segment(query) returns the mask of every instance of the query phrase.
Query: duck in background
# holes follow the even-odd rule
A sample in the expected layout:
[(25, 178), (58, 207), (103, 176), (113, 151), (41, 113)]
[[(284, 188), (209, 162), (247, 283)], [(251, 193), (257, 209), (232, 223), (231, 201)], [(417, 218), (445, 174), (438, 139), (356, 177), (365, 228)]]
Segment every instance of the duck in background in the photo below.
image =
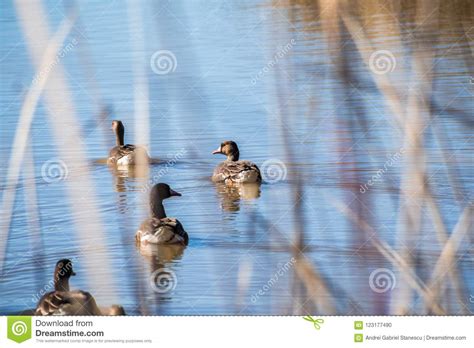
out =
[(80, 290), (70, 291), (69, 282), (70, 277), (76, 275), (73, 269), (71, 260), (67, 259), (61, 259), (56, 264), (54, 272), (54, 291), (49, 292), (42, 296), (38, 303), (37, 307), (35, 311), (35, 315), (121, 315), (125, 315), (124, 307), (118, 305), (114, 305), (109, 308), (99, 308), (93, 296), (88, 292)]
[(189, 238), (181, 223), (175, 218), (170, 218), (166, 216), (165, 210), (163, 204), (163, 200), (175, 196), (181, 196), (181, 194), (173, 190), (166, 183), (157, 183), (152, 189), (150, 193), (150, 201), (151, 217), (143, 221), (136, 233), (136, 242), (142, 245), (153, 244), (158, 244), (162, 245), (167, 244), (176, 244), (187, 245)]
[(147, 164), (150, 162), (150, 158), (145, 148), (140, 146), (137, 146), (129, 144), (124, 144), (124, 136), (125, 130), (122, 121), (118, 120), (112, 120), (112, 130), (114, 131), (116, 139), (116, 146), (111, 149), (107, 161), (108, 164), (115, 165), (118, 167), (125, 167), (133, 165), (142, 164)]
[(219, 164), (214, 170), (212, 178), (213, 182), (223, 182), (227, 185), (249, 183), (261, 183), (262, 177), (259, 168), (252, 162), (244, 160), (239, 160), (240, 153), (237, 144), (233, 141), (224, 141), (217, 150), (213, 151), (212, 154), (222, 154), (227, 156), (227, 159)]

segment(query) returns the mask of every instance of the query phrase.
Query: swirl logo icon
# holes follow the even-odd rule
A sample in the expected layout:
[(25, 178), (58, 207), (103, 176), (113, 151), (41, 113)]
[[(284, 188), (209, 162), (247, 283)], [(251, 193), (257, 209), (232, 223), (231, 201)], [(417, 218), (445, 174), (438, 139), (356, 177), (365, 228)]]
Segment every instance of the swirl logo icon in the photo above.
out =
[(176, 70), (177, 66), (177, 60), (175, 55), (171, 51), (167, 50), (158, 50), (151, 56), (150, 63), (151, 68), (155, 74), (161, 75), (165, 75)]
[(369, 277), (369, 285), (372, 291), (379, 293), (384, 293), (390, 291), (394, 289), (396, 285), (396, 277), (394, 273), (390, 270), (385, 268), (378, 268), (371, 273)]
[(394, 71), (396, 67), (396, 59), (392, 52), (388, 50), (379, 50), (374, 52), (370, 55), (369, 62), (369, 66), (372, 72), (378, 75), (383, 75)]
[(262, 165), (262, 170), (261, 170), (264, 181), (270, 184), (273, 184), (286, 179), (287, 173), (287, 169), (285, 163), (278, 159), (270, 159), (265, 161)]
[(31, 338), (31, 317), (25, 316), (9, 316), (7, 320), (8, 328), (7, 334), (7, 338), (18, 343), (21, 343)]
[(68, 175), (68, 168), (65, 162), (61, 160), (57, 159), (52, 159), (43, 163), (41, 170), (42, 177), (45, 182), (50, 183), (55, 183), (66, 179)]
[(177, 283), (177, 279), (176, 275), (173, 271), (166, 268), (159, 268), (153, 272), (150, 276), (149, 282), (151, 287), (154, 292), (164, 294), (162, 293), (167, 293), (171, 291), (176, 287)]

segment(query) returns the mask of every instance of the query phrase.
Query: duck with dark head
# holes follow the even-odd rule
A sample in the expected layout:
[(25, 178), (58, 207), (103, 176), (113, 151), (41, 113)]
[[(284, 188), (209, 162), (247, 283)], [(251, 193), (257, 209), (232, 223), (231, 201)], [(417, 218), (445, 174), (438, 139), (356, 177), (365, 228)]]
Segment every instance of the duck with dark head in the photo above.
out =
[(71, 260), (67, 259), (61, 259), (56, 264), (53, 277), (54, 283), (54, 291), (49, 292), (42, 296), (38, 303), (35, 311), (35, 315), (126, 315), (122, 306), (114, 305), (108, 308), (99, 308), (93, 296), (88, 292), (80, 290), (70, 291), (69, 281), (70, 277), (76, 275), (73, 269)]
[(188, 245), (188, 235), (179, 221), (175, 218), (167, 217), (162, 200), (175, 196), (181, 196), (181, 194), (173, 190), (166, 183), (159, 183), (154, 186), (150, 193), (150, 205), (151, 217), (143, 221), (136, 233), (136, 242), (142, 245), (153, 244), (158, 244), (162, 245), (167, 244), (175, 244)]
[(222, 154), (226, 156), (226, 160), (220, 163), (214, 170), (212, 178), (213, 182), (223, 182), (227, 184), (256, 183), (260, 183), (262, 179), (260, 171), (256, 164), (250, 161), (243, 160), (239, 160), (240, 154), (237, 144), (233, 141), (223, 141), (217, 150), (211, 152), (214, 154)]
[(124, 136), (125, 130), (122, 121), (118, 120), (113, 120), (111, 129), (114, 131), (116, 140), (116, 146), (110, 150), (109, 155), (107, 162), (108, 164), (115, 165), (118, 167), (124, 167), (132, 165), (141, 164), (145, 164), (149, 163), (150, 159), (148, 153), (144, 147), (124, 143)]

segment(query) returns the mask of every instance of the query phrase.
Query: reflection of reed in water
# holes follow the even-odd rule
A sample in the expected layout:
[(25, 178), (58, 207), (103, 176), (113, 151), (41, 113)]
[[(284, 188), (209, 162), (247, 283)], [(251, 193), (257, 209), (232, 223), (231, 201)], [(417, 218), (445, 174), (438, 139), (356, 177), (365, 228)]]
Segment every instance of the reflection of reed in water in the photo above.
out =
[(241, 199), (246, 200), (256, 199), (260, 197), (260, 184), (243, 184), (230, 186), (222, 183), (216, 183), (216, 190), (221, 200), (221, 208), (225, 211), (231, 212), (235, 212), (240, 210), (240, 203)]

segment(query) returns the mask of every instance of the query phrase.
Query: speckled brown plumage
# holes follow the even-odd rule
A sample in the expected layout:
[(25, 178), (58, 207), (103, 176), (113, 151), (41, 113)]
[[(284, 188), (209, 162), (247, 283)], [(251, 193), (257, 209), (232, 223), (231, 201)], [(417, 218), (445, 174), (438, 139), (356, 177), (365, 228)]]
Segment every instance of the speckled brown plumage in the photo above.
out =
[(142, 222), (136, 234), (136, 241), (146, 244), (150, 243), (153, 244), (180, 244), (187, 245), (189, 239), (187, 233), (178, 219), (165, 217), (161, 219), (151, 217)]
[(240, 153), (236, 143), (232, 141), (224, 141), (217, 150), (213, 151), (213, 154), (223, 154), (227, 156), (226, 160), (218, 165), (214, 170), (212, 178), (213, 182), (223, 182), (227, 184), (254, 183), (260, 183), (262, 179), (260, 171), (256, 164), (250, 161), (243, 160), (239, 160)]

